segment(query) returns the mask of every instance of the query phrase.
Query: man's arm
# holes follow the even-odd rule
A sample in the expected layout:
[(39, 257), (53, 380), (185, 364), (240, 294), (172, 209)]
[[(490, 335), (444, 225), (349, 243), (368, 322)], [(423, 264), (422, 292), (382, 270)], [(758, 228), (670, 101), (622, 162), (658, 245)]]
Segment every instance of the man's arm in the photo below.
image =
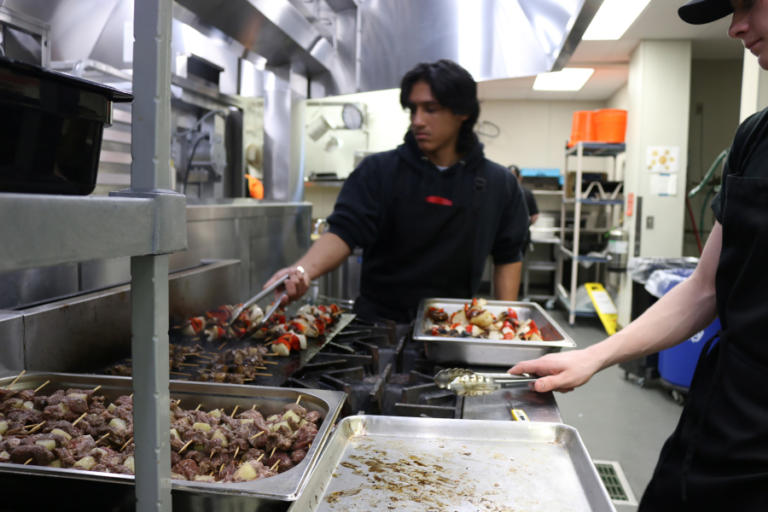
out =
[(493, 273), (494, 295), (497, 300), (513, 301), (517, 300), (521, 276), (522, 261), (498, 265), (494, 265)]
[[(265, 288), (284, 275), (293, 272), (292, 276), (285, 281), (284, 285), (290, 301), (298, 299), (306, 292), (309, 287), (311, 280), (321, 276), (337, 268), (351, 253), (350, 247), (338, 236), (327, 231), (316, 240), (307, 252), (294, 265), (278, 270), (265, 285)], [(298, 267), (303, 268), (304, 272), (294, 272)]]
[(585, 349), (546, 355), (536, 360), (520, 362), (509, 370), (515, 374), (527, 372), (543, 376), (536, 381), (535, 390), (542, 392), (552, 390), (568, 391), (587, 382), (594, 373), (611, 365), (663, 350), (681, 342), (711, 323), (716, 314), (715, 277), (722, 244), (722, 227), (717, 221), (708, 239), (700, 260), (692, 276), (672, 289), (638, 318), (616, 334), (599, 343)]

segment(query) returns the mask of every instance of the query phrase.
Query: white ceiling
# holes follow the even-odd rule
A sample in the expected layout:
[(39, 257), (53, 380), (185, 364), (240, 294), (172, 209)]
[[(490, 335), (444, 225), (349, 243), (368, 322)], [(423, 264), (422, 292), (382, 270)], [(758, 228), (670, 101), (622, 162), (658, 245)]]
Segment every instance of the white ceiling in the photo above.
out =
[(685, 0), (652, 0), (619, 41), (581, 41), (567, 65), (579, 67), (595, 67), (595, 72), (582, 89), (575, 92), (545, 92), (532, 90), (533, 77), (487, 81), (479, 83), (478, 92), (480, 98), (484, 100), (502, 99), (541, 100), (606, 100), (627, 82), (631, 54), (641, 40), (674, 40), (685, 39), (693, 41), (692, 48), (693, 57), (699, 59), (742, 59), (743, 49), (741, 42), (730, 39), (727, 34), (730, 17), (709, 24), (696, 26), (684, 23), (677, 15), (677, 7), (683, 4)]

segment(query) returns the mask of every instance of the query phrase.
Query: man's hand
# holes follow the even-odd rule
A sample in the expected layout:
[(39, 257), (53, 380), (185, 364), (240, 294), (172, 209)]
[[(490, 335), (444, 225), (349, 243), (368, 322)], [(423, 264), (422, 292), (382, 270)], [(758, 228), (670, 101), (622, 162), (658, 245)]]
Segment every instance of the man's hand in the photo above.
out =
[(289, 275), (288, 279), (284, 281), (282, 286), (288, 297), (288, 302), (294, 301), (302, 297), (310, 287), (310, 279), (307, 273), (301, 265), (286, 267), (277, 271), (267, 282), (263, 288), (265, 288), (269, 286), (284, 275)]
[(534, 390), (538, 392), (558, 391), (563, 392), (568, 392), (586, 383), (601, 368), (597, 358), (586, 350), (575, 350), (567, 352), (548, 354), (538, 359), (520, 362), (507, 371), (511, 374), (527, 373), (534, 374), (541, 376), (533, 383)]

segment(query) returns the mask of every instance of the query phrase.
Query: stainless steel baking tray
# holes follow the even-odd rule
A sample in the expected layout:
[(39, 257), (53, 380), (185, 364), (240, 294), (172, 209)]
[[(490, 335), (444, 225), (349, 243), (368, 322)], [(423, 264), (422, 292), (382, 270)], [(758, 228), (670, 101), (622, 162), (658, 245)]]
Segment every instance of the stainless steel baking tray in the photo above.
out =
[[(178, 480), (172, 480), (172, 488), (207, 494), (228, 494), (288, 501), (295, 499), (306, 482), (308, 475), (329, 435), (332, 426), (337, 418), (346, 395), (342, 392), (313, 389), (300, 389), (177, 381), (171, 381), (169, 386), (171, 399), (180, 400), (182, 408), (193, 409), (200, 403), (206, 409), (221, 408), (231, 411), (237, 404), (242, 409), (249, 409), (254, 405), (265, 415), (281, 412), (285, 404), (295, 402), (301, 394), (301, 403), (306, 409), (319, 411), (323, 417), (316, 437), (303, 461), (291, 469), (272, 477), (240, 483), (213, 483)], [(51, 373), (25, 374), (12, 388), (17, 389), (34, 389), (47, 380), (51, 381), (42, 392), (51, 393), (57, 389), (72, 388), (92, 389), (101, 384), (99, 392), (111, 400), (118, 396), (132, 393), (131, 378), (95, 375)], [(11, 473), (131, 484), (134, 476), (110, 473), (6, 463), (0, 463), (0, 473)], [(13, 376), (0, 379), (0, 387), (5, 387), (13, 380)]]
[(350, 416), (341, 421), (326, 446), (304, 490), (288, 512), (367, 510), (396, 510), (400, 512), (442, 510), (476, 512), (523, 511), (593, 512), (614, 511), (613, 505), (576, 430), (563, 424), (536, 422), (511, 422), (377, 416)]
[(444, 308), (448, 314), (461, 308), (472, 299), (427, 298), (421, 301), (414, 324), (412, 336), (414, 340), (425, 342), (425, 351), (428, 359), (443, 363), (460, 363), (495, 366), (510, 366), (520, 361), (535, 358), (550, 352), (559, 351), (563, 348), (576, 347), (575, 343), (551, 317), (537, 303), (488, 300), (485, 308), (496, 315), (513, 306), (521, 320), (533, 319), (540, 330), (544, 341), (495, 340), (467, 337), (454, 337), (434, 336), (425, 334), (425, 313), (429, 307)]

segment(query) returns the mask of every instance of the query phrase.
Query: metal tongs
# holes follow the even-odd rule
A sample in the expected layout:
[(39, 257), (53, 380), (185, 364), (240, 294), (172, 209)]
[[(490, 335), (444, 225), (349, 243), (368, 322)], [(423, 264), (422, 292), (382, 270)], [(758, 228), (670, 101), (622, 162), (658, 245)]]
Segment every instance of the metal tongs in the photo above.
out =
[[(246, 301), (237, 309), (233, 313), (227, 326), (227, 331), (245, 310), (274, 291), (289, 278), (290, 274), (285, 274), (276, 281)], [(287, 297), (287, 293), (283, 292), (275, 301), (267, 311), (260, 321), (249, 328), (241, 337), (245, 337), (247, 334), (251, 333), (269, 320), (274, 313), (280, 306), (285, 298)]]
[(508, 373), (485, 373), (459, 368), (450, 368), (439, 371), (434, 377), (434, 382), (439, 388), (453, 390), (457, 395), (468, 396), (477, 396), (491, 393), (499, 389), (513, 387), (525, 383), (533, 382), (538, 378), (534, 375), (528, 374), (512, 375)]

